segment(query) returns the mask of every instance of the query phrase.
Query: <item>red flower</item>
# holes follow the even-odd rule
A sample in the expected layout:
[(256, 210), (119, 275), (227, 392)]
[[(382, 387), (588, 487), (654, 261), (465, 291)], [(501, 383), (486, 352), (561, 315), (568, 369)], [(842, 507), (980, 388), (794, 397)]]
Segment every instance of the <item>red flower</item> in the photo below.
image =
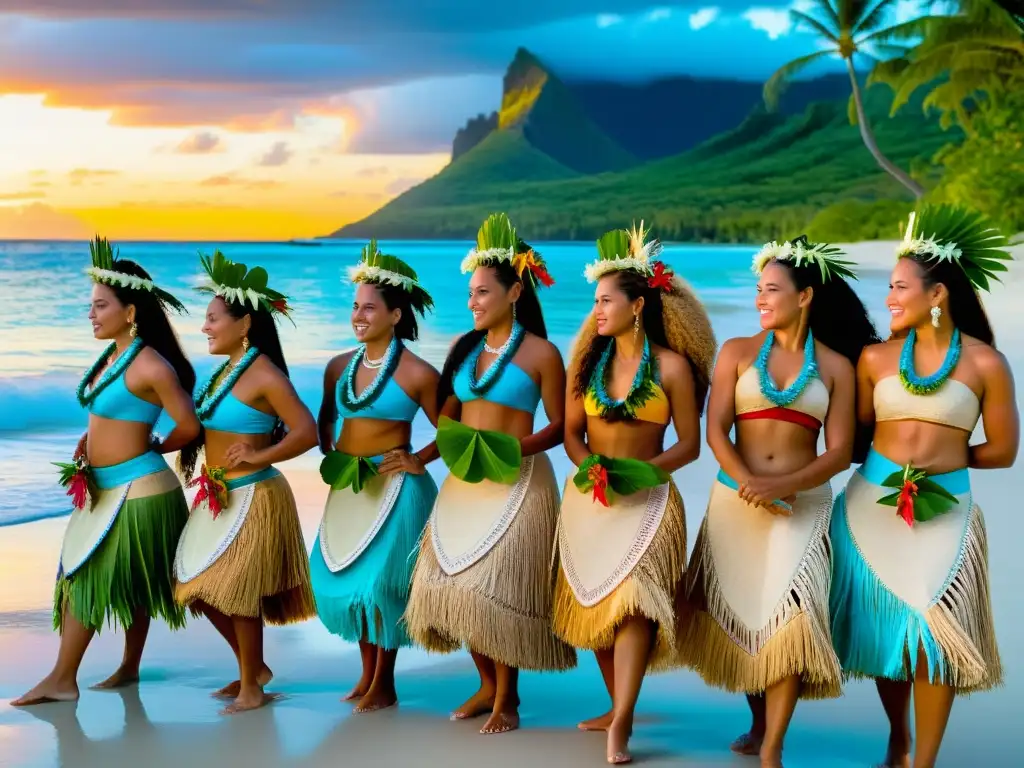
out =
[(588, 479), (593, 483), (592, 498), (606, 507), (610, 506), (607, 498), (606, 491), (608, 484), (608, 477), (607, 470), (604, 466), (595, 463), (588, 469)]
[(271, 305), (274, 310), (282, 314), (287, 314), (290, 308), (287, 305), (287, 300), (284, 298), (271, 302)]
[(199, 474), (188, 483), (188, 487), (198, 486), (198, 490), (193, 500), (192, 512), (205, 501), (214, 519), (221, 513), (227, 502), (227, 488), (221, 477), (223, 470), (216, 468), (209, 469), (203, 464)]
[(900, 491), (897, 503), (897, 513), (908, 525), (912, 527), (915, 521), (914, 510), (914, 497), (918, 491), (918, 486), (911, 481), (907, 480)]
[(543, 265), (537, 264), (530, 265), (530, 270), (534, 277), (538, 279), (544, 287), (551, 287), (555, 282)]
[(671, 293), (671, 278), (674, 273), (666, 268), (663, 262), (659, 261), (653, 262), (654, 269), (654, 273), (648, 280), (648, 285), (653, 288), (657, 288), (666, 292)]
[(72, 498), (74, 509), (81, 510), (85, 508), (88, 502), (88, 483), (85, 471), (78, 471), (72, 476), (66, 494)]

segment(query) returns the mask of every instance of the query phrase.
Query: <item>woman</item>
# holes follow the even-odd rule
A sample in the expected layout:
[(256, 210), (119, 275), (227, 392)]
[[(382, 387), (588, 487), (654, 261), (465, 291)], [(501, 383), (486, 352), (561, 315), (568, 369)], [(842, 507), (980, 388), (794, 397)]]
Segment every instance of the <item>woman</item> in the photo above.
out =
[[(609, 714), (579, 724), (582, 730), (607, 730), (607, 762), (628, 763), (634, 709), (646, 669), (670, 667), (675, 657), (675, 593), (685, 564), (686, 536), (683, 502), (669, 474), (699, 457), (700, 420), (716, 346), (710, 320), (692, 290), (655, 258), (662, 248), (656, 241), (643, 242), (647, 232), (642, 228), (607, 232), (597, 243), (599, 259), (585, 270), (588, 279), (596, 284), (594, 310), (582, 328), (572, 359), (566, 413), (566, 452), (579, 471), (565, 483), (559, 530), (560, 567), (556, 581), (554, 625), (557, 635), (575, 647), (594, 651), (613, 705)], [(679, 439), (666, 450), (663, 437), (672, 421)]]
[[(63, 540), (54, 600), (54, 626), (62, 635), (56, 666), (41, 683), (11, 704), (18, 706), (79, 699), (77, 672), (90, 641), (106, 622), (125, 628), (125, 652), (119, 669), (96, 688), (112, 688), (135, 683), (152, 617), (160, 616), (175, 630), (185, 625), (184, 615), (173, 600), (172, 564), (176, 543), (189, 514), (181, 485), (161, 454), (178, 450), (197, 435), (200, 427), (189, 398), (196, 378), (167, 319), (166, 309), (185, 310), (179, 301), (155, 285), (147, 272), (134, 262), (116, 257), (108, 241), (98, 238), (90, 245), (92, 265), (87, 271), (93, 282), (89, 316), (95, 338), (112, 342), (85, 375), (76, 393), (80, 404), (89, 412), (88, 430), (78, 444), (72, 464), (59, 465), (74, 506)], [(151, 429), (164, 409), (176, 426), (163, 442), (154, 437)]]
[(196, 393), (195, 404), (205, 433), (180, 456), (184, 477), (192, 477), (200, 444), (205, 450), (205, 464), (190, 485), (198, 487), (189, 521), (181, 537), (175, 563), (176, 599), (197, 615), (205, 615), (230, 645), (239, 663), (239, 679), (216, 693), (234, 700), (221, 713), (230, 714), (261, 707), (273, 698), (262, 690), (273, 675), (263, 660), (263, 625), (297, 622), (316, 615), (307, 557), (291, 488), (273, 464), (298, 456), (316, 444), (316, 424), (292, 387), (275, 325), (275, 315), (288, 315), (287, 297), (267, 287), (267, 272), (259, 266), (249, 270), (215, 252), (212, 258), (200, 257), (210, 281), (198, 290), (212, 294), (203, 328), (210, 353), (228, 358)]
[[(462, 271), (471, 274), (469, 304), (475, 328), (455, 341), (442, 370), (436, 401), (441, 409), (437, 445), (450, 474), (443, 483), (420, 548), (406, 615), (411, 638), (431, 651), (450, 652), (467, 645), (480, 675), (480, 689), (451, 715), (454, 720), (490, 714), (480, 733), (502, 733), (519, 727), (518, 669), (563, 670), (575, 665), (574, 651), (555, 637), (551, 629), (552, 596), (550, 566), (559, 498), (551, 463), (544, 452), (562, 441), (565, 376), (559, 351), (548, 341), (535, 283), (552, 284), (540, 256), (519, 239), (504, 213), (489, 216), (478, 233), (477, 246), (463, 262)], [(550, 424), (534, 433), (534, 413), (541, 399)]]
[[(707, 440), (720, 466), (688, 572), (687, 599), (681, 611), (680, 660), (698, 671), (709, 685), (746, 694), (754, 718), (751, 729), (732, 744), (737, 753), (760, 756), (762, 766), (780, 766), (784, 737), (798, 698), (830, 698), (841, 694), (841, 672), (830, 641), (827, 612), (831, 562), (827, 535), (832, 499), (830, 479), (850, 465), (854, 444), (854, 368), (864, 346), (879, 340), (864, 307), (846, 280), (855, 277), (838, 249), (800, 239), (766, 245), (755, 257), (753, 270), (758, 276), (756, 305), (762, 330), (756, 336), (731, 339), (724, 344), (715, 367), (709, 402)], [(819, 432), (824, 431), (825, 452), (817, 454)]]
[[(909, 223), (892, 275), (888, 299), (893, 340), (867, 348), (858, 368), (857, 416), (863, 426), (874, 429), (872, 451), (837, 500), (830, 529), (835, 561), (831, 603), (833, 639), (845, 673), (858, 678), (874, 678), (891, 727), (885, 766), (910, 766), (909, 702), (913, 690), (917, 740), (913, 767), (934, 766), (955, 695), (997, 687), (1003, 678), (990, 607), (986, 531), (981, 511), (972, 501), (968, 469), (1008, 468), (1015, 462), (1019, 441), (1019, 420), (1011, 371), (1004, 357), (995, 349), (993, 333), (978, 295), (1003, 267), (1005, 240), (981, 215), (951, 207), (927, 207)], [(987, 442), (968, 445), (980, 415)]]
[(439, 455), (433, 440), (417, 453), (410, 453), (412, 421), (420, 407), (436, 427), (438, 372), (402, 344), (418, 338), (417, 316), (433, 306), (432, 298), (418, 283), (416, 273), (400, 259), (380, 253), (374, 240), (363, 249), (360, 263), (350, 273), (357, 287), (351, 320), (360, 348), (335, 357), (326, 368), (323, 397), (318, 423), (323, 460), (320, 473), (331, 489), (310, 563), (313, 588), (321, 621), (329, 631), (359, 645), (363, 672), (354, 689), (342, 700), (357, 700), (356, 712), (367, 712), (396, 705), (394, 668), (399, 647), (411, 644), (402, 622), (418, 543), (438, 490), (424, 466)]

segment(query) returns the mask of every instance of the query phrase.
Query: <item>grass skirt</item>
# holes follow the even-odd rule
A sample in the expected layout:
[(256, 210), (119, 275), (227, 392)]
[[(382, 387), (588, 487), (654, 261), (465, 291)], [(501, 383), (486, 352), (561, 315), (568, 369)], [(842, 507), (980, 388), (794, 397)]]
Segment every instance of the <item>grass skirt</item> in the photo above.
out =
[[(302, 621), (317, 615), (310, 583), (309, 566), (293, 494), (284, 476), (275, 472), (270, 478), (256, 482), (244, 521), (225, 548), (207, 568), (185, 582), (179, 565), (175, 590), (176, 601), (189, 607), (194, 615), (202, 615), (203, 603), (228, 616), (263, 618), (266, 624), (279, 625)], [(204, 505), (194, 510), (179, 544), (179, 562), (183, 547), (189, 547), (201, 534), (198, 526), (193, 526), (194, 516), (211, 514)], [(243, 487), (231, 491), (232, 495), (246, 491)]]
[(733, 482), (721, 473), (714, 485), (690, 563), (686, 590), (680, 604), (679, 661), (698, 672), (707, 684), (726, 690), (756, 695), (793, 674), (801, 677), (801, 698), (810, 699), (834, 698), (841, 695), (842, 674), (830, 639), (828, 608), (831, 560), (828, 532), (832, 495), (828, 484), (798, 494), (790, 518), (749, 506), (740, 498)]
[[(397, 498), (383, 525), (353, 562), (340, 570), (332, 572), (325, 560), (321, 545), (322, 532), (317, 538), (310, 557), (312, 586), (320, 619), (328, 631), (350, 642), (365, 641), (389, 650), (411, 644), (402, 619), (406, 606), (420, 538), (438, 493), (436, 484), (429, 474), (417, 475), (406, 473)], [(338, 493), (352, 493), (347, 489)]]
[(926, 662), (929, 680), (953, 687), (959, 695), (986, 690), (1002, 684), (1002, 669), (995, 636), (989, 589), (987, 536), (982, 511), (972, 500), (967, 469), (932, 477), (961, 501), (954, 509), (927, 522), (915, 521), (912, 528), (896, 515), (895, 508), (876, 504), (876, 500), (892, 490), (878, 483), (896, 465), (874, 452), (836, 500), (831, 529), (835, 560), (831, 607), (833, 637), (845, 673), (853, 678), (915, 679), (919, 650)]
[[(552, 632), (552, 585), (550, 559), (557, 526), (558, 492), (549, 458), (543, 453), (524, 459), (518, 484), (501, 489), (467, 483), (450, 474), (443, 483), (433, 513), (422, 538), (406, 613), (408, 632), (414, 642), (431, 651), (447, 653), (465, 646), (505, 665), (528, 670), (563, 670), (575, 666), (575, 652)], [(473, 563), (451, 574), (440, 563), (435, 535), (439, 511), (446, 504), (446, 513), (471, 525), (474, 515), (488, 515), (495, 504), (504, 509), (518, 502), (518, 509), (500, 535), (496, 527), (484, 539), (486, 548), (477, 547)]]
[[(686, 559), (686, 538), (685, 515), (682, 499), (674, 483), (617, 500), (607, 509), (591, 501), (574, 486), (571, 477), (565, 485), (559, 547), (559, 562), (555, 587), (554, 630), (559, 637), (576, 648), (596, 651), (611, 648), (619, 625), (630, 616), (642, 616), (657, 624), (654, 646), (647, 667), (653, 671), (677, 667), (675, 603)], [(571, 504), (579, 534), (567, 524)], [(583, 570), (594, 573), (587, 583), (596, 585), (592, 589), (585, 588)], [(604, 536), (604, 542), (592, 541), (593, 550), (588, 553), (592, 536)], [(566, 571), (571, 570), (575, 591)], [(586, 605), (580, 600), (583, 593), (587, 594)], [(589, 558), (591, 562), (583, 563), (578, 560)], [(595, 562), (599, 551), (601, 564)]]
[[(175, 546), (188, 518), (188, 508), (182, 488), (176, 475), (168, 468), (134, 480), (112, 526), (86, 561), (69, 576), (60, 571), (55, 585), (53, 621), (55, 630), (62, 631), (65, 610), (87, 628), (99, 632), (105, 624), (126, 628), (131, 626), (135, 612), (142, 608), (150, 618), (162, 618), (173, 630), (185, 625), (184, 611), (175, 603), (173, 595), (173, 565)], [(98, 503), (104, 494), (119, 493), (119, 488), (99, 490), (94, 503)]]

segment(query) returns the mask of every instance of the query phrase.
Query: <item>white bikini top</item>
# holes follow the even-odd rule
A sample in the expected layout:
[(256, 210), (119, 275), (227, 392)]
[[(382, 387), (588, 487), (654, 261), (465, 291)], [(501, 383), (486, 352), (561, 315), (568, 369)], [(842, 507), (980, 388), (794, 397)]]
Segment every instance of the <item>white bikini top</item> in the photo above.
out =
[(751, 365), (740, 376), (736, 383), (734, 399), (736, 415), (741, 416), (762, 412), (776, 413), (781, 410), (805, 414), (820, 424), (824, 422), (829, 406), (829, 393), (825, 384), (817, 377), (811, 378), (799, 396), (784, 409), (780, 409), (763, 395), (760, 388), (759, 374), (755, 366)]
[(980, 402), (976, 394), (963, 382), (950, 378), (935, 392), (925, 395), (916, 395), (905, 390), (898, 375), (891, 375), (882, 379), (874, 386), (873, 399), (876, 422), (914, 420), (949, 426), (972, 433), (980, 417)]

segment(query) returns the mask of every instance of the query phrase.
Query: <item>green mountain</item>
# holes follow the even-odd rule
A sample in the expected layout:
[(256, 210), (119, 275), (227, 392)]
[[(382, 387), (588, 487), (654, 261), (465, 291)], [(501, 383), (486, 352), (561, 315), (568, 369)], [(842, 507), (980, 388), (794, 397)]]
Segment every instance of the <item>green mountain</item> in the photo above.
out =
[[(673, 154), (652, 159), (642, 151), (643, 125), (612, 125), (609, 114), (584, 105), (604, 104), (594, 82), (572, 89), (526, 51), (519, 51), (506, 77), (501, 110), (475, 138), (462, 134), (460, 151), (440, 173), (401, 195), (365, 219), (343, 227), (333, 237), (424, 238), (472, 238), (481, 220), (494, 210), (508, 211), (518, 229), (533, 239), (590, 239), (611, 227), (642, 219), (652, 223), (657, 236), (665, 240), (748, 242), (804, 230), (820, 210), (842, 200), (878, 206), (877, 201), (893, 201), (901, 210), (910, 199), (901, 187), (878, 167), (849, 120), (842, 79), (828, 78), (805, 84), (785, 112), (766, 113), (758, 101), (746, 101), (745, 118), (728, 131), (715, 131), (724, 119), (706, 99), (699, 104), (705, 120), (678, 138), (663, 132), (658, 137), (660, 151)], [(880, 148), (901, 167), (923, 164), (952, 139), (912, 105), (895, 118), (888, 117), (891, 92), (883, 85), (865, 91), (865, 103)], [(615, 83), (608, 91), (648, 120), (659, 121), (663, 112), (694, 111), (693, 102), (639, 110), (639, 90), (630, 101), (628, 87)], [(734, 83), (732, 92), (720, 81), (716, 86), (726, 114), (739, 114), (736, 101), (760, 92), (754, 84)], [(710, 86), (683, 78), (679, 83), (658, 86), (682, 96)]]

